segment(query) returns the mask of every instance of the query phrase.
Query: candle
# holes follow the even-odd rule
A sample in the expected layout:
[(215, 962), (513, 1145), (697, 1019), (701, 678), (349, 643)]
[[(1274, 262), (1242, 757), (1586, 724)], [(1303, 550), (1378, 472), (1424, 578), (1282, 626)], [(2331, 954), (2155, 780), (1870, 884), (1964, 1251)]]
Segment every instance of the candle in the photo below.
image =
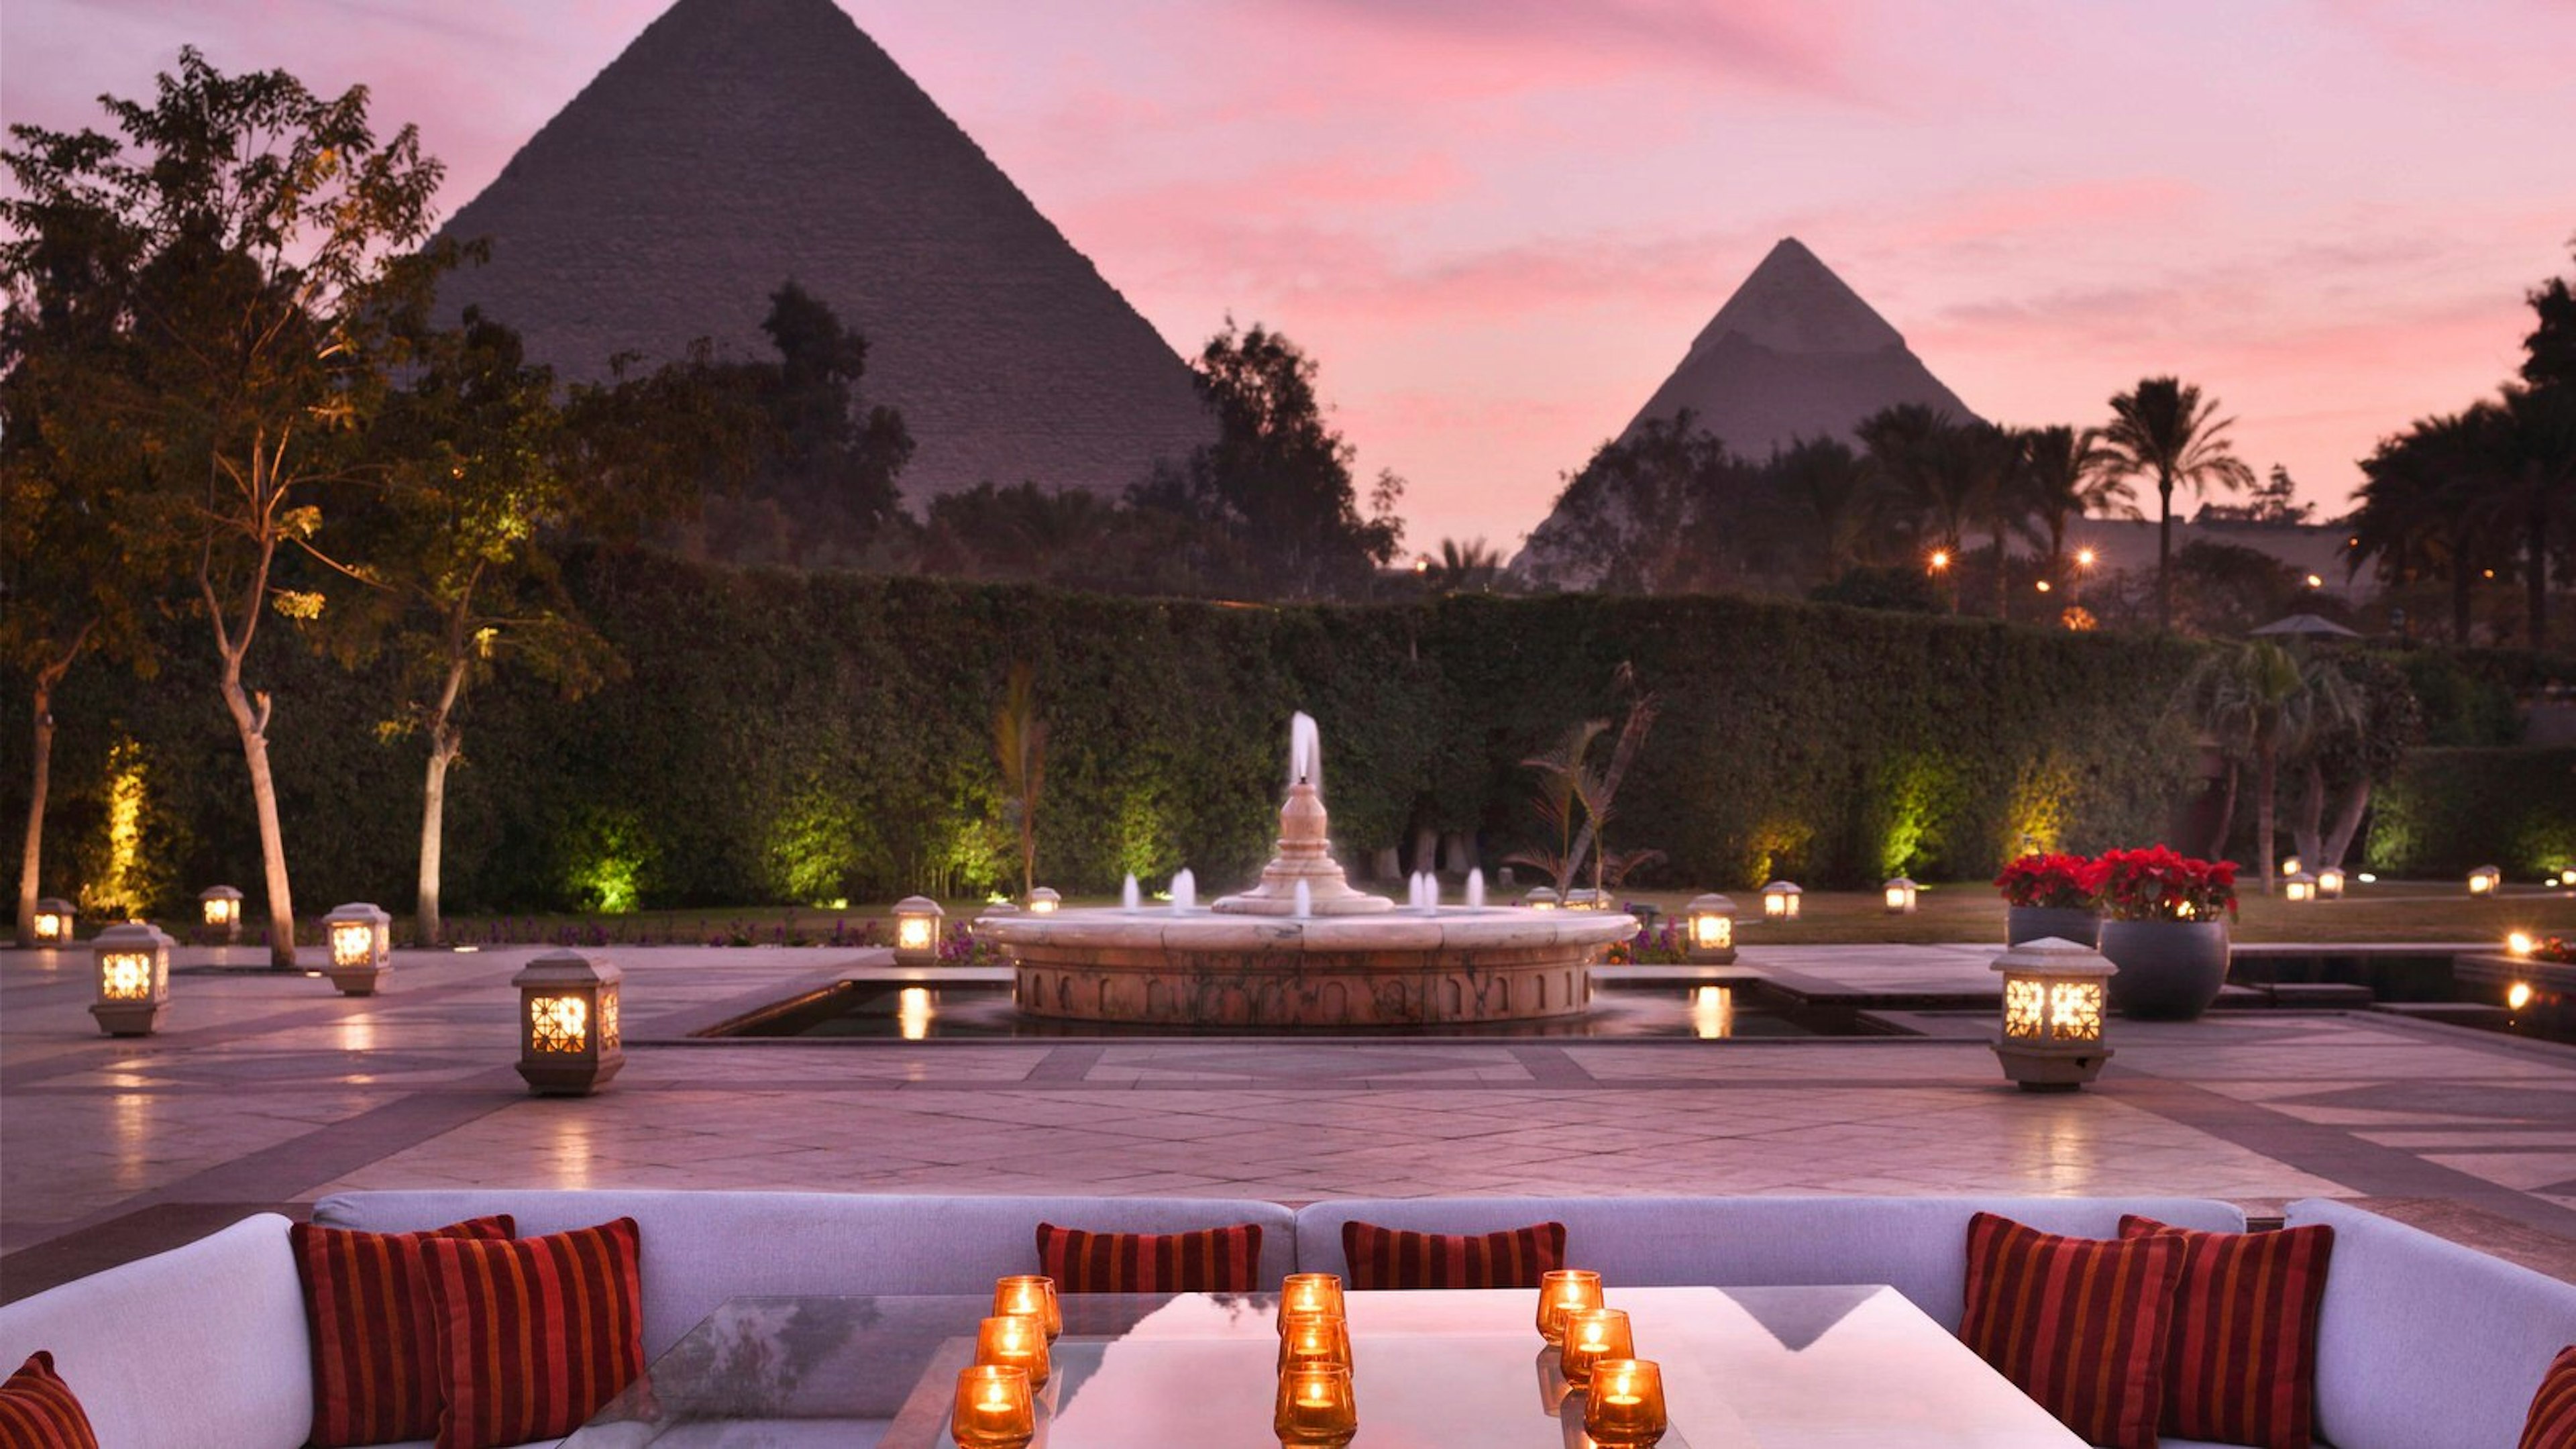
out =
[(1602, 1307), (1604, 1302), (1599, 1273), (1585, 1270), (1550, 1270), (1542, 1274), (1537, 1311), (1537, 1328), (1548, 1343), (1559, 1343), (1563, 1337), (1562, 1315), (1569, 1311)]
[(951, 1422), (952, 1435), (961, 1449), (1025, 1449), (1035, 1436), (1035, 1415), (1030, 1378), (1025, 1370), (1015, 1366), (979, 1365), (960, 1370)]
[(1305, 1363), (1336, 1364), (1348, 1369), (1354, 1364), (1346, 1319), (1319, 1312), (1291, 1313), (1283, 1320), (1278, 1365), (1282, 1372)]
[(1043, 1319), (1033, 1315), (1011, 1314), (984, 1318), (979, 1325), (976, 1354), (977, 1364), (1016, 1367), (1024, 1370), (1032, 1386), (1042, 1386), (1049, 1377), (1051, 1366)]
[(1634, 1346), (1628, 1314), (1620, 1310), (1603, 1308), (1577, 1311), (1564, 1315), (1563, 1372), (1570, 1382), (1580, 1386), (1589, 1382), (1595, 1365), (1602, 1360), (1634, 1358)]
[(1044, 1321), (1046, 1336), (1051, 1343), (1061, 1334), (1063, 1325), (1060, 1301), (1053, 1278), (1037, 1275), (1014, 1275), (997, 1279), (992, 1310), (994, 1316), (1025, 1315), (1040, 1317)]
[(1281, 1445), (1302, 1449), (1340, 1449), (1356, 1435), (1357, 1419), (1350, 1370), (1342, 1365), (1305, 1364), (1281, 1374), (1273, 1427)]
[(1601, 1359), (1594, 1364), (1584, 1419), (1585, 1433), (1606, 1449), (1644, 1449), (1659, 1442), (1667, 1430), (1667, 1416), (1659, 1367), (1655, 1362), (1622, 1357)]
[(1299, 1313), (1324, 1313), (1334, 1317), (1346, 1317), (1342, 1280), (1337, 1275), (1326, 1273), (1301, 1273), (1289, 1275), (1283, 1280), (1279, 1308), (1279, 1325), (1284, 1333), (1288, 1315)]

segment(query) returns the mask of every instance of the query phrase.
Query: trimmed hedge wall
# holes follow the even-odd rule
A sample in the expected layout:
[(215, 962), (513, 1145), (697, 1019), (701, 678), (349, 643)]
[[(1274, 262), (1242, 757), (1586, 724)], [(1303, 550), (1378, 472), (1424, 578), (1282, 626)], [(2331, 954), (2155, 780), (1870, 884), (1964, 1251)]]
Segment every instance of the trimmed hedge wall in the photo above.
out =
[(2421, 877), (2461, 876), (2481, 865), (2492, 864), (2506, 870), (2508, 879), (2529, 880), (2576, 863), (2576, 749), (2436, 748), (2412, 752), (2398, 779), (2374, 795), (2366, 856), (2373, 869), (2384, 874)]
[[(1353, 865), (1423, 826), (1477, 832), (1488, 869), (1535, 834), (1524, 759), (1579, 719), (1613, 715), (1613, 668), (1629, 660), (1663, 712), (1619, 799), (1611, 845), (1668, 852), (1653, 881), (1747, 887), (1777, 873), (1819, 884), (1985, 876), (2028, 838), (2081, 850), (2154, 839), (2192, 786), (2190, 743), (2163, 708), (2193, 649), (2183, 644), (1739, 598), (1463, 597), (1398, 605), (1266, 607), (1099, 597), (905, 577), (726, 570), (654, 556), (599, 555), (573, 569), (575, 592), (628, 661), (628, 678), (577, 703), (508, 677), (472, 697), (447, 811), (445, 903), (450, 911), (880, 900), (918, 888), (963, 895), (1010, 883), (1015, 872), (987, 730), (1011, 661), (1033, 661), (1050, 741), (1039, 829), (1041, 877), (1065, 889), (1098, 890), (1190, 865), (1211, 894), (1249, 878), (1270, 847), (1291, 710), (1318, 716), (1337, 841)], [(187, 622), (157, 682), (86, 664), (61, 695), (46, 890), (101, 880), (117, 742), (142, 772), (144, 859), (130, 874), (138, 898), (165, 911), (216, 879), (257, 887), (257, 848), (237, 746), (207, 682), (206, 644)], [(392, 670), (342, 671), (272, 624), (252, 671), (277, 698), (272, 744), (299, 907), (309, 915), (345, 899), (410, 905), (424, 745), (383, 734)], [(23, 820), (25, 735), (21, 724), (0, 736), (0, 819)]]

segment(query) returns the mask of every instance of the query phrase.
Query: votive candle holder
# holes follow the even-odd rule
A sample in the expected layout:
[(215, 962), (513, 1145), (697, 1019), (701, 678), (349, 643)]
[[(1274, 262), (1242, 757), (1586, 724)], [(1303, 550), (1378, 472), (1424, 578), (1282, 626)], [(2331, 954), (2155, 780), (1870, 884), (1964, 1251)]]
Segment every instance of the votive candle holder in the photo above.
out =
[(1299, 1273), (1285, 1276), (1282, 1283), (1278, 1311), (1280, 1328), (1283, 1333), (1290, 1314), (1324, 1312), (1334, 1317), (1347, 1317), (1342, 1278), (1331, 1273)]
[(1358, 1425), (1351, 1373), (1345, 1365), (1309, 1364), (1291, 1369), (1280, 1376), (1273, 1428), (1280, 1443), (1293, 1449), (1341, 1449), (1355, 1437)]
[(1620, 1309), (1598, 1308), (1569, 1313), (1564, 1318), (1565, 1331), (1561, 1351), (1562, 1370), (1570, 1383), (1587, 1386), (1597, 1363), (1610, 1359), (1631, 1359), (1636, 1355), (1629, 1316)]
[(1063, 1325), (1061, 1303), (1054, 1279), (1041, 1275), (1009, 1275), (996, 1280), (992, 1312), (994, 1316), (1017, 1315), (1037, 1316), (1043, 1320), (1047, 1339), (1051, 1343), (1061, 1335)]
[(1562, 1318), (1567, 1312), (1601, 1308), (1604, 1304), (1600, 1274), (1589, 1270), (1548, 1270), (1541, 1275), (1536, 1321), (1541, 1336), (1550, 1344), (1561, 1343), (1563, 1336)]
[(959, 1371), (951, 1425), (952, 1436), (960, 1449), (1024, 1449), (1035, 1438), (1035, 1403), (1028, 1371), (1015, 1365), (978, 1364)]
[(1585, 1434), (1605, 1449), (1646, 1449), (1660, 1442), (1669, 1425), (1659, 1365), (1652, 1361), (1624, 1357), (1598, 1359), (1592, 1366), (1584, 1417)]
[(1278, 1365), (1281, 1372), (1309, 1363), (1336, 1364), (1351, 1369), (1354, 1365), (1347, 1320), (1321, 1311), (1290, 1314), (1282, 1323)]
[(1051, 1362), (1043, 1318), (1034, 1315), (1009, 1314), (984, 1318), (979, 1325), (976, 1349), (977, 1364), (1019, 1367), (1025, 1371), (1032, 1386), (1043, 1386), (1051, 1374)]

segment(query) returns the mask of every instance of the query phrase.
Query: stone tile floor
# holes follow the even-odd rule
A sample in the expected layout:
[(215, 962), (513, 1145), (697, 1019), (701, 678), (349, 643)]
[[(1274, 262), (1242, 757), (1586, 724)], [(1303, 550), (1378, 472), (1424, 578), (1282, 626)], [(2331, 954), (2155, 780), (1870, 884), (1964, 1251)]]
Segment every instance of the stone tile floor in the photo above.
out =
[[(2576, 1051), (2364, 1012), (2223, 1012), (2192, 1024), (2115, 1023), (2117, 1058), (2097, 1088), (2076, 1096), (2026, 1096), (2002, 1085), (1981, 1014), (1914, 1014), (1930, 1037), (1727, 1042), (1551, 1040), (833, 1043), (685, 1040), (684, 1031), (884, 962), (883, 955), (758, 948), (623, 950), (628, 1066), (609, 1092), (584, 1100), (534, 1100), (515, 1077), (511, 975), (532, 952), (403, 953), (382, 996), (345, 1000), (319, 979), (221, 968), (216, 951), (182, 952), (166, 1030), (139, 1042), (102, 1038), (88, 1017), (87, 955), (0, 953), (0, 1297), (207, 1230), (228, 1207), (296, 1205), (344, 1188), (528, 1185), (1261, 1196), (1294, 1202), (1338, 1195), (1549, 1192), (2176, 1193), (2232, 1198), (2260, 1212), (2302, 1195), (2354, 1196), (2556, 1272), (2576, 1267)], [(1860, 989), (1985, 981), (1983, 947), (1751, 948), (1742, 965)]]

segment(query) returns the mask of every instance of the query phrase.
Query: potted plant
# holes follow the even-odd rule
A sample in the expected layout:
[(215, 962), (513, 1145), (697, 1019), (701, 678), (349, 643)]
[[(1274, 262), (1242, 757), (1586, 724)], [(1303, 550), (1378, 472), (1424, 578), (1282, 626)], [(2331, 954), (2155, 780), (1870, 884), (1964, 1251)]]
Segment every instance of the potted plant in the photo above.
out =
[(2031, 853), (2006, 866), (1995, 882), (2007, 903), (2007, 942), (2010, 946), (2053, 936), (2090, 947), (2097, 947), (2100, 922), (2089, 861), (2078, 855)]
[(2139, 850), (2106, 852), (2091, 864), (2095, 897), (2105, 917), (2097, 949), (2119, 968), (2108, 985), (2111, 1004), (2134, 1018), (2192, 1019), (2208, 1008), (2225, 985), (2230, 957), (2228, 922), (2236, 914), (2235, 863), (2191, 859), (2161, 845)]

